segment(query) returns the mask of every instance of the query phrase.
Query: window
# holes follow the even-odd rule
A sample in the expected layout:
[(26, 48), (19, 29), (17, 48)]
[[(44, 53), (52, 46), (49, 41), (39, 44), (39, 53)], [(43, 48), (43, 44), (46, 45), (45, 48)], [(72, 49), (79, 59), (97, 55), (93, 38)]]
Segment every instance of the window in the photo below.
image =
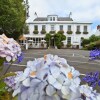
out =
[(38, 25), (34, 25), (34, 30), (38, 30)]
[(63, 25), (60, 25), (60, 31), (63, 31)]
[(45, 30), (46, 28), (46, 26), (44, 25), (42, 25), (42, 30)]
[(55, 29), (54, 25), (51, 25), (51, 31), (55, 31)]
[(68, 37), (67, 40), (67, 44), (71, 44), (71, 37)]
[(80, 26), (77, 26), (77, 30), (75, 31), (80, 32)]
[(87, 32), (87, 26), (84, 26), (84, 32)]
[(68, 25), (68, 31), (71, 31), (71, 25)]
[(53, 17), (53, 21), (55, 21), (55, 17)]
[(50, 21), (52, 21), (52, 17), (50, 17)]

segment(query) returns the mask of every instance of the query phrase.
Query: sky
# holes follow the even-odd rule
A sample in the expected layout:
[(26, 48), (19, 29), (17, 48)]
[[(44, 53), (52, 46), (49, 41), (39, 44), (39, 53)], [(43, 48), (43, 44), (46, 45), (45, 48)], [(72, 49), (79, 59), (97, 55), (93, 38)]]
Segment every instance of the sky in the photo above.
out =
[(70, 12), (72, 12), (71, 18), (72, 17), (74, 21), (83, 22), (89, 22), (93, 23), (92, 26), (92, 31), (95, 32), (96, 30), (96, 26), (99, 25), (100, 25), (100, 0), (28, 0), (29, 2), (29, 6), (30, 6), (29, 10), (29, 14), (30, 16), (27, 21), (30, 22), (32, 22), (33, 21), (35, 17), (34, 13), (36, 12), (39, 18), (40, 17), (47, 17), (45, 16), (54, 14), (57, 15), (61, 17), (68, 17)]

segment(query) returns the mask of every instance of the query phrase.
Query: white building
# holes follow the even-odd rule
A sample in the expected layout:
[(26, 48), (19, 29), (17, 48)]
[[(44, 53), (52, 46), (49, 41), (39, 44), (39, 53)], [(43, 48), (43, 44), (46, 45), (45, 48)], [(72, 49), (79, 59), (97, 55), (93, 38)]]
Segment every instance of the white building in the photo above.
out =
[(97, 28), (95, 35), (98, 36), (100, 36), (100, 25), (98, 25)]
[[(85, 23), (81, 22), (74, 22), (72, 18), (68, 17), (60, 17), (56, 15), (49, 15), (46, 17), (38, 17), (33, 20), (33, 22), (28, 23), (29, 29), (29, 34), (25, 35), (25, 37), (26, 37), (28, 41), (33, 41), (32, 43), (32, 47), (35, 48), (41, 48), (41, 41), (44, 41), (45, 35), (47, 33), (53, 34), (53, 32), (56, 33), (61, 30), (61, 31), (65, 31), (64, 32), (63, 34), (66, 36), (66, 40), (64, 41), (63, 41), (65, 48), (67, 44), (71, 44), (74, 48), (76, 46), (77, 48), (81, 48), (81, 42), (82, 38), (88, 38), (91, 34), (91, 24), (93, 23), (83, 22)], [(55, 46), (55, 45), (53, 42), (51, 46)], [(50, 40), (51, 42), (53, 41), (54, 43), (54, 40)]]

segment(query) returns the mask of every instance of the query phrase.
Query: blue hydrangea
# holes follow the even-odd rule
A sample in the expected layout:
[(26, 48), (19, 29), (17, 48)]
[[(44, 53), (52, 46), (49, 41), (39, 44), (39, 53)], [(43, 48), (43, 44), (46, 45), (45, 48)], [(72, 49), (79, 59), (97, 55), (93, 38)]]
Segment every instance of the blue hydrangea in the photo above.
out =
[(85, 77), (83, 77), (83, 81), (89, 84), (89, 86), (96, 87), (94, 86), (99, 85), (100, 87), (100, 72), (89, 72), (91, 73), (87, 73)]
[(100, 49), (93, 49), (95, 50), (91, 50), (90, 53), (89, 57), (91, 57), (89, 59), (91, 60), (100, 59)]

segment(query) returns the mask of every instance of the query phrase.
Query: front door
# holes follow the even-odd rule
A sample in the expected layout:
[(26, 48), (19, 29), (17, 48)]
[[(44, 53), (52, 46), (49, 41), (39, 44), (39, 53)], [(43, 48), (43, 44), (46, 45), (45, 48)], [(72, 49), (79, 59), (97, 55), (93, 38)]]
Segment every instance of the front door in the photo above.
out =
[(51, 42), (50, 45), (53, 49), (55, 45), (54, 44), (54, 38), (51, 38)]

